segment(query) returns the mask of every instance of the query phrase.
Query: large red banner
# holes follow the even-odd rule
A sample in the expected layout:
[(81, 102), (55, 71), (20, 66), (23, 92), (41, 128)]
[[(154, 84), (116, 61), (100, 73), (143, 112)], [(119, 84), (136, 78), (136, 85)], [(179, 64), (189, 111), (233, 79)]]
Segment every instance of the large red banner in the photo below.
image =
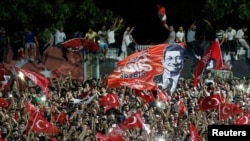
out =
[[(183, 44), (161, 44), (155, 45), (150, 47), (146, 49), (132, 54), (126, 58), (121, 61), (117, 63), (117, 66), (107, 79), (109, 87), (113, 88), (122, 86), (126, 86), (140, 90), (150, 90), (154, 89), (155, 90), (159, 88), (164, 89), (174, 90), (177, 84), (179, 76), (183, 68), (184, 64), (184, 53), (185, 49)], [(171, 87), (167, 86), (171, 83)]]

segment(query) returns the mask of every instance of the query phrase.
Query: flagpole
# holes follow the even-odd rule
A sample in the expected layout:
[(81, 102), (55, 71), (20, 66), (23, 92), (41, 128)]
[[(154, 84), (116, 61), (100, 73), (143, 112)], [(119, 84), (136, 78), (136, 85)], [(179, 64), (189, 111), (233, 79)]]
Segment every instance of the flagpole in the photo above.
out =
[(38, 115), (39, 111), (36, 111), (36, 115), (31, 127), (30, 132), (33, 128)]

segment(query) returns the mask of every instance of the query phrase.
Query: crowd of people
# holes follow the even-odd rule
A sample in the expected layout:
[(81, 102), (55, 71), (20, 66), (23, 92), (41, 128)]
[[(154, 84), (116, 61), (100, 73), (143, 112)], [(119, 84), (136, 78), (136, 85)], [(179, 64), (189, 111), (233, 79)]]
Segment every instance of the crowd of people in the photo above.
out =
[[(0, 106), (0, 114), (1, 118), (0, 127), (0, 141), (27, 141), (91, 141), (105, 141), (104, 138), (97, 138), (97, 132), (108, 136), (119, 125), (127, 119), (134, 113), (141, 110), (142, 114), (141, 121), (143, 126), (122, 131), (122, 136), (118, 140), (135, 141), (162, 141), (166, 140), (181, 141), (186, 141), (190, 140), (190, 131), (189, 127), (190, 123), (194, 123), (202, 140), (207, 141), (208, 125), (234, 124), (236, 119), (250, 110), (250, 104), (249, 100), (250, 92), (250, 79), (246, 77), (238, 79), (230, 78), (223, 78), (213, 74), (209, 70), (204, 73), (204, 75), (197, 87), (193, 87), (193, 78), (179, 78), (175, 91), (167, 94), (165, 99), (160, 98), (157, 93), (153, 92), (154, 99), (148, 103), (143, 98), (136, 96), (136, 90), (124, 86), (117, 88), (109, 88), (106, 81), (106, 75), (99, 78), (93, 78), (85, 81), (81, 80), (65, 78), (50, 78), (49, 92), (52, 96), (52, 99), (47, 99), (44, 95), (42, 89), (35, 85), (27, 86), (25, 90), (19, 90), (17, 85), (14, 80), (12, 86), (6, 91), (1, 91)], [(67, 39), (62, 27), (55, 32), (55, 36), (46, 28), (42, 34), (34, 34), (31, 29), (27, 28), (23, 38), (5, 36), (4, 44), (1, 44), (1, 57), (5, 55), (6, 47), (10, 44), (18, 49), (23, 45), (25, 57), (31, 60), (41, 59), (42, 55), (35, 55), (39, 46), (41, 41), (45, 48), (50, 46), (59, 44)], [(127, 47), (134, 52), (136, 43), (131, 34), (134, 29), (133, 27), (127, 27), (123, 35), (125, 48), (115, 40), (115, 33), (121, 26), (124, 20), (117, 18), (112, 26), (107, 30), (105, 26), (97, 33), (90, 27), (85, 36), (79, 31), (73, 33), (72, 37), (82, 37), (96, 42), (99, 46), (105, 58), (108, 47), (119, 48), (119, 57), (122, 53), (126, 57), (123, 53)], [(202, 111), (199, 108), (199, 102), (201, 99), (214, 94), (219, 94), (226, 103), (237, 104), (245, 111), (224, 120), (219, 120), (219, 113), (217, 109)], [(29, 125), (30, 117), (34, 115), (27, 111), (26, 102), (30, 102), (47, 121), (58, 128), (58, 134), (54, 133), (33, 132)], [(187, 40), (183, 31), (183, 27), (179, 27), (179, 31), (175, 34), (174, 27), (165, 25), (170, 32), (167, 43), (180, 42), (187, 42), (188, 45), (194, 45), (195, 25), (191, 25)], [(243, 40), (245, 38), (244, 33), (248, 28), (242, 28), (232, 37), (229, 29), (223, 37), (227, 38), (230, 49), (226, 49), (226, 54), (230, 51), (235, 51), (236, 46), (232, 45), (231, 40), (237, 38), (240, 44), (247, 49), (247, 55), (249, 47)], [(100, 102), (107, 94), (115, 94), (118, 98), (119, 106), (113, 107), (107, 110)], [(180, 101), (184, 103), (185, 107), (181, 113), (178, 105)], [(195, 52), (192, 48), (193, 56), (199, 59), (200, 55)], [(14, 51), (14, 56), (18, 56), (18, 51)], [(0, 34), (5, 34), (3, 27)], [(46, 128), (46, 126), (37, 125), (41, 128)], [(33, 49), (32, 52), (28, 53), (29, 49)], [(221, 44), (223, 44), (221, 37)]]

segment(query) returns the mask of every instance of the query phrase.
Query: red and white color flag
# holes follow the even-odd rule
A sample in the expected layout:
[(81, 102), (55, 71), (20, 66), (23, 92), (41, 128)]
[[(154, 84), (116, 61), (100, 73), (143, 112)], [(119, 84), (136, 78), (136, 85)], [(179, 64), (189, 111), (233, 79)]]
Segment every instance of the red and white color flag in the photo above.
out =
[(0, 107), (5, 108), (3, 109), (8, 109), (11, 104), (11, 101), (7, 99), (3, 98), (0, 98)]
[(109, 141), (108, 137), (105, 135), (99, 132), (96, 132), (95, 135), (96, 141)]
[(149, 104), (150, 103), (153, 101), (154, 101), (154, 97), (151, 91), (143, 90), (145, 91), (139, 90), (135, 90), (135, 95), (141, 98), (147, 103)]
[(184, 66), (184, 53), (185, 49), (183, 44), (161, 44), (155, 45), (150, 47), (146, 49), (132, 54), (123, 60), (118, 62), (117, 66), (111, 74), (107, 77), (108, 83), (109, 88), (117, 88), (121, 86), (125, 86), (139, 90), (157, 90), (161, 87), (163, 89), (167, 88), (170, 83), (170, 79), (172, 80), (171, 85), (168, 89), (175, 90), (178, 80)]
[(142, 111), (138, 110), (140, 111), (137, 111), (137, 112), (130, 115), (126, 120), (119, 124), (119, 126), (123, 131), (134, 128), (141, 128), (143, 127), (142, 116)]
[(32, 114), (39, 111), (39, 109), (33, 105), (30, 101), (26, 101), (25, 104), (25, 111), (31, 114)]
[(32, 131), (34, 132), (41, 133), (50, 134), (57, 135), (58, 133), (58, 128), (51, 123), (49, 122), (44, 118), (37, 112), (38, 113), (32, 113), (34, 114), (30, 115), (28, 122), (28, 126), (27, 128)]
[(104, 96), (99, 102), (100, 105), (105, 107), (105, 109), (106, 111), (110, 109), (115, 107), (119, 107), (120, 103), (119, 105), (119, 101), (118, 98), (116, 94), (108, 94)]
[(222, 119), (226, 119), (231, 116), (239, 114), (243, 112), (243, 109), (240, 108), (239, 105), (233, 104), (222, 103), (221, 105), (220, 103), (219, 113), (219, 117), (222, 121)]
[(29, 70), (19, 69), (21, 68), (14, 68), (18, 71), (16, 72), (20, 72), (24, 74), (24, 76), (25, 76), (31, 80), (32, 82), (33, 80), (33, 83), (37, 85), (42, 89), (43, 89), (43, 90), (48, 98), (51, 99), (52, 97), (48, 91), (49, 80), (40, 74)]
[(249, 112), (247, 113), (246, 113), (238, 118), (237, 120), (236, 118), (235, 124), (238, 125), (250, 125), (250, 112)]
[(194, 82), (193, 87), (196, 87), (198, 84), (203, 72), (206, 68), (209, 65), (207, 64), (212, 64), (211, 68), (212, 67), (214, 69), (219, 70), (223, 68), (223, 63), (221, 51), (219, 41), (216, 39), (208, 48), (201, 59), (200, 60), (196, 66), (196, 68), (194, 74)]
[(202, 141), (202, 139), (198, 132), (197, 128), (195, 127), (193, 123), (190, 123), (189, 129), (190, 133), (190, 141)]
[(199, 101), (199, 110), (205, 111), (206, 110), (213, 109), (216, 108), (217, 110), (222, 102), (222, 100), (219, 94), (215, 94), (204, 98)]
[(61, 45), (66, 48), (70, 48), (77, 51), (83, 48), (84, 40), (83, 38), (75, 38), (68, 40), (62, 43)]
[(157, 5), (158, 11), (158, 15), (160, 19), (160, 21), (161, 21), (163, 25), (165, 25), (167, 20), (166, 10), (164, 6), (159, 4)]

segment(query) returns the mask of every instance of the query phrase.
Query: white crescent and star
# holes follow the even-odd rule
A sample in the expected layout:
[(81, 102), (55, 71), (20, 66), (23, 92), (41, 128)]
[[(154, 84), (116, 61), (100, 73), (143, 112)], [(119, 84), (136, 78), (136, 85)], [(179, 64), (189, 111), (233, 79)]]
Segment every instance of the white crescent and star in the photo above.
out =
[(111, 97), (111, 101), (112, 103), (116, 103), (116, 100), (113, 95), (109, 96)]
[(229, 114), (228, 113), (227, 111), (231, 109), (227, 106), (224, 106), (222, 109), (222, 113), (225, 115)]
[[(219, 101), (217, 98), (211, 98), (211, 106), (218, 106), (220, 102)], [(215, 101), (216, 103), (212, 105), (212, 101)]]
[(244, 119), (244, 123), (242, 124), (248, 124), (249, 122), (249, 120), (247, 116), (244, 116), (243, 119)]
[(137, 120), (135, 116), (131, 117), (133, 118), (133, 121), (127, 124), (131, 124), (131, 125), (136, 123), (137, 121)]
[[(41, 127), (40, 123), (42, 122), (43, 124), (43, 120), (38, 120), (36, 124), (37, 128), (41, 129), (45, 129), (42, 127)], [(45, 128), (48, 127), (47, 123), (46, 125), (45, 123)]]

